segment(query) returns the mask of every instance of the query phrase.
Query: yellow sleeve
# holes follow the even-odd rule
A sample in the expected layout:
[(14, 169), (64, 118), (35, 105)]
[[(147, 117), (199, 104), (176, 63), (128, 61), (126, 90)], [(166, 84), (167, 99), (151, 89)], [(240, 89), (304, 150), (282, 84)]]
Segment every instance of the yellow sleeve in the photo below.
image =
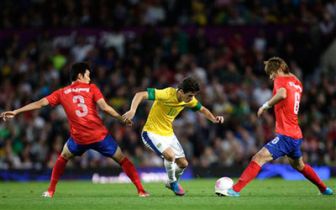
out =
[(162, 101), (167, 100), (171, 97), (171, 91), (170, 89), (172, 88), (159, 89), (151, 88), (147, 88), (148, 96), (148, 100), (158, 100)]
[(190, 108), (194, 111), (199, 111), (201, 109), (202, 105), (194, 96), (193, 99), (187, 104), (185, 105)]

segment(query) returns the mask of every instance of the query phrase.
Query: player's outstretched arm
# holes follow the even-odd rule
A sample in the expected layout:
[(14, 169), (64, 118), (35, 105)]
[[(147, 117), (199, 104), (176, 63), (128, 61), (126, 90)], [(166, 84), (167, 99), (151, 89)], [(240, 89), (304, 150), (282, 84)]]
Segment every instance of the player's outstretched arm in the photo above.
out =
[(122, 116), (114, 109), (109, 105), (106, 103), (105, 99), (102, 98), (98, 100), (97, 103), (100, 109), (104, 111), (106, 113), (122, 122), (126, 124), (127, 125), (132, 125), (132, 121), (128, 120), (123, 120)]
[(222, 116), (214, 116), (206, 107), (202, 106), (200, 110), (199, 110), (206, 118), (214, 123), (220, 123), (220, 124), (224, 123), (224, 117)]
[(287, 93), (285, 88), (279, 88), (277, 91), (277, 92), (270, 100), (266, 102), (258, 109), (257, 116), (260, 117), (264, 112), (266, 110), (272, 107), (276, 104), (283, 100), (287, 97)]
[(23, 112), (31, 111), (32, 110), (36, 110), (42, 108), (43, 106), (47, 106), (49, 103), (49, 101), (45, 98), (43, 98), (38, 101), (36, 101), (32, 103), (26, 105), (18, 109), (11, 111), (7, 111), (0, 114), (0, 116), (5, 122), (8, 119), (14, 118), (17, 114), (19, 114)]
[(122, 116), (124, 120), (132, 120), (140, 103), (144, 100), (147, 100), (148, 98), (148, 92), (146, 91), (143, 91), (136, 93), (132, 101), (130, 110), (128, 111)]

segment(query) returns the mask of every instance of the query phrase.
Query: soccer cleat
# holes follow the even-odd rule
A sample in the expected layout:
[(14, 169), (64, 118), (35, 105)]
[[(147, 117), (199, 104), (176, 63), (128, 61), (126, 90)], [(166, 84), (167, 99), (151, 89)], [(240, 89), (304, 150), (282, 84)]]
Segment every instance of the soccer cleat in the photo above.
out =
[(331, 188), (327, 187), (325, 191), (321, 193), (324, 195), (333, 195), (333, 190)]
[(53, 198), (54, 192), (50, 191), (46, 191), (42, 193), (42, 197), (49, 198)]
[(234, 197), (239, 197), (240, 195), (240, 193), (235, 191), (231, 188), (230, 189), (229, 188), (225, 194), (225, 196)]
[(138, 196), (141, 197), (149, 197), (150, 195), (148, 192), (144, 191), (140, 191), (139, 193), (138, 191)]
[(176, 181), (169, 184), (171, 185), (169, 187), (165, 186), (168, 188), (172, 190), (175, 194), (175, 195), (180, 196), (184, 196), (185, 192), (181, 185)]

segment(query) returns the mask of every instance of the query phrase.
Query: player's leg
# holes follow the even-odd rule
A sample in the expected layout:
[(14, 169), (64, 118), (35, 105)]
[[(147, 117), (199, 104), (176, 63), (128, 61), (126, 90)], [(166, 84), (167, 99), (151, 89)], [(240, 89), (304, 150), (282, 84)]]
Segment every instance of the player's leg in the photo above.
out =
[(156, 153), (156, 154), (164, 159), (164, 166), (166, 170), (168, 176), (169, 182), (174, 182), (176, 181), (175, 172), (176, 168), (175, 163), (175, 153), (169, 145), (169, 138), (144, 131), (141, 136), (144, 144), (147, 147)]
[[(179, 179), (182, 175), (185, 169), (188, 165), (188, 161), (184, 157), (182, 158), (176, 158), (175, 165), (175, 173), (176, 181), (172, 183), (168, 181), (166, 184), (166, 187), (169, 189), (173, 190), (174, 192), (176, 191), (178, 192), (177, 195), (183, 195), (185, 194), (184, 190), (180, 184), (178, 183)], [(174, 191), (172, 187), (172, 185), (176, 185), (176, 187), (174, 188), (178, 189)]]
[(141, 136), (144, 144), (158, 155), (164, 159), (164, 166), (168, 176), (169, 182), (168, 186), (167, 187), (173, 191), (176, 195), (184, 195), (184, 192), (177, 182), (176, 177), (176, 175), (175, 170), (176, 172), (175, 155), (174, 150), (171, 148), (170, 143), (173, 138), (173, 136), (162, 136), (145, 131), (143, 131)]
[(92, 148), (99, 152), (103, 155), (112, 159), (119, 163), (122, 169), (125, 173), (131, 180), (137, 189), (139, 197), (146, 197), (150, 195), (145, 191), (135, 167), (131, 161), (125, 156), (118, 145), (112, 137), (111, 135), (107, 135), (104, 139), (103, 141), (94, 144)]
[(232, 196), (239, 196), (239, 194), (235, 194), (240, 192), (245, 186), (257, 176), (260, 171), (261, 167), (267, 162), (271, 161), (273, 159), (272, 155), (266, 147), (264, 147), (254, 155), (251, 161), (247, 167), (243, 172), (238, 181), (233, 187), (234, 192), (231, 192)]
[(176, 176), (176, 167), (175, 158), (175, 154), (172, 148), (169, 147), (162, 152), (162, 153), (164, 160), (164, 166), (166, 170), (168, 177), (169, 183), (172, 183), (177, 181)]
[(272, 160), (274, 160), (287, 154), (286, 152), (286, 148), (288, 147), (286, 139), (281, 135), (277, 135), (274, 139), (269, 142), (258, 152), (254, 155), (251, 161), (247, 167), (243, 172), (238, 181), (233, 187), (233, 188), (228, 191), (229, 196), (239, 196), (239, 192), (252, 180), (257, 176), (260, 171), (262, 166), (266, 163)]
[(114, 160), (119, 163), (123, 170), (131, 180), (136, 187), (138, 192), (138, 195), (141, 197), (148, 197), (149, 195), (150, 194), (146, 192), (142, 184), (137, 171), (134, 165), (122, 152), (120, 148), (121, 147), (118, 147), (113, 157)]
[[(179, 168), (179, 167), (175, 162), (175, 153), (173, 149), (169, 147), (162, 153), (164, 158), (164, 164), (166, 171), (168, 175), (168, 182), (170, 182), (166, 184), (166, 187), (172, 190), (175, 194), (175, 195), (182, 196), (185, 194), (184, 190), (180, 184), (178, 183), (178, 179), (181, 174), (183, 173), (183, 169)], [(181, 165), (181, 160), (179, 162)]]
[(302, 157), (300, 157), (296, 159), (289, 157), (288, 158), (289, 162), (291, 166), (299, 172), (303, 174), (307, 179), (317, 186), (320, 192), (325, 195), (332, 195), (333, 193), (332, 189), (327, 187), (318, 176), (310, 165), (304, 163)]
[(301, 173), (309, 180), (318, 187), (321, 193), (325, 195), (332, 195), (333, 193), (332, 189), (327, 187), (321, 180), (315, 172), (309, 165), (304, 163), (303, 161), (301, 149), (302, 139), (289, 139), (292, 141), (289, 141), (292, 149), (287, 155), (289, 162), (293, 168), (294, 168)]
[(184, 151), (180, 143), (176, 137), (175, 135), (174, 135), (171, 141), (170, 145), (173, 150), (175, 154), (176, 169), (175, 174), (176, 180), (178, 181), (181, 176), (186, 168), (187, 168), (188, 164), (188, 162), (186, 158), (185, 157)]
[[(43, 197), (53, 197), (54, 194), (56, 189), (56, 186), (61, 175), (63, 174), (66, 164), (70, 158), (71, 159), (74, 155), (74, 154), (70, 152), (70, 151), (68, 147), (69, 140), (74, 141), (70, 138), (66, 144), (64, 146), (61, 155), (60, 154), (53, 168), (49, 186), (47, 191), (42, 194)], [(71, 142), (70, 144), (74, 143), (75, 142)]]
[[(175, 162), (175, 175), (176, 181), (179, 181), (179, 179), (182, 175), (185, 169), (188, 165), (188, 160), (187, 162), (186, 158), (177, 158)], [(166, 185), (166, 187), (170, 188), (170, 185)]]
[[(173, 191), (176, 195), (182, 196), (186, 193), (182, 187), (178, 182), (180, 177), (183, 173), (185, 168), (188, 166), (188, 162), (185, 157), (185, 155), (183, 149), (175, 135), (174, 135), (167, 139), (168, 144), (169, 142), (169, 148), (165, 151), (169, 150), (170, 152), (170, 156), (169, 158), (173, 159), (174, 157), (175, 161), (176, 162), (172, 164), (174, 170), (175, 176), (172, 173), (173, 178), (170, 178), (169, 183), (170, 184), (165, 186), (167, 187)], [(167, 162), (167, 156), (165, 159), (165, 166), (168, 165)]]
[(175, 175), (178, 182), (179, 179), (182, 175), (184, 171), (187, 167), (188, 166), (188, 162), (186, 158), (184, 157), (180, 158), (176, 158), (176, 170), (175, 174), (176, 173)]

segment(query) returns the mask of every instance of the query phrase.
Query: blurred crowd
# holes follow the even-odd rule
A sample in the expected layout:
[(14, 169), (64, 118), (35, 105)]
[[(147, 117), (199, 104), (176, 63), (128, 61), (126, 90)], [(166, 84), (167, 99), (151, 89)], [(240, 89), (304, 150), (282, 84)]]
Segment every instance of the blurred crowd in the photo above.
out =
[(145, 25), (149, 24), (154, 25), (185, 25), (196, 24), (201, 26), (210, 25), (243, 25), (250, 24), (254, 25), (263, 24), (281, 24), (304, 23), (312, 24), (322, 21), (324, 25), (324, 30), (328, 31), (332, 26), (336, 11), (335, 0), (185, 0), (181, 1), (175, 0), (117, 0), (113, 1), (105, 0), (60, 0), (56, 1), (40, 0), (19, 0), (15, 1), (7, 0), (2, 0), (0, 3), (1, 12), (0, 27), (7, 28), (26, 28), (51, 27), (75, 27), (82, 26), (95, 27), (100, 26), (113, 27), (117, 26), (122, 27)]
[[(254, 153), (274, 137), (275, 118), (272, 109), (259, 120), (256, 116), (257, 108), (272, 96), (272, 83), (263, 72), (263, 61), (272, 56), (280, 56), (286, 60), (292, 72), (302, 80), (304, 89), (299, 115), (300, 123), (305, 139), (302, 146), (304, 159), (312, 164), (336, 165), (336, 70), (320, 65), (320, 58), (335, 37), (336, 1), (293, 0), (241, 1), (236, 0), (196, 1), (153, 0), (149, 1), (130, 0), (126, 1), (65, 1), (23, 0), (18, 2), (1, 0), (0, 23), (3, 32), (35, 27), (44, 29), (44, 33), (37, 33), (28, 41), (22, 41), (23, 37), (14, 35), (1, 40), (0, 65), (0, 112), (14, 109), (41, 98), (61, 87), (69, 84), (69, 68), (74, 62), (87, 61), (92, 65), (92, 79), (102, 91), (107, 101), (121, 114), (128, 110), (134, 93), (149, 87), (162, 88), (177, 85), (185, 76), (193, 76), (200, 82), (201, 91), (198, 97), (202, 104), (216, 114), (225, 116), (225, 125), (214, 125), (199, 114), (187, 109), (180, 114), (174, 124), (175, 132), (183, 147), (191, 165), (207, 167), (212, 166), (229, 166), (246, 164)], [(67, 121), (63, 109), (59, 106), (55, 108), (48, 107), (41, 110), (22, 114), (13, 120), (0, 123), (0, 169), (38, 169), (53, 166), (69, 134)], [(152, 102), (145, 102), (138, 108), (133, 127), (127, 127), (101, 112), (106, 126), (124, 151), (138, 166), (162, 166), (162, 160), (143, 146), (140, 135)], [(94, 151), (90, 151), (71, 161), (69, 167), (89, 168), (116, 165), (111, 160), (104, 158)], [(47, 29), (57, 27), (94, 27), (99, 36), (87, 36), (77, 33), (59, 36)], [(229, 36), (214, 40), (210, 39), (219, 26), (229, 29)], [(241, 33), (251, 27), (260, 28), (257, 34)], [(124, 32), (128, 26), (137, 27), (132, 35)], [(183, 27), (192, 25), (195, 29), (192, 33)], [(103, 31), (99, 27), (112, 27), (111, 32)], [(267, 25), (283, 26), (270, 29)], [(281, 158), (278, 162), (287, 161)]]

